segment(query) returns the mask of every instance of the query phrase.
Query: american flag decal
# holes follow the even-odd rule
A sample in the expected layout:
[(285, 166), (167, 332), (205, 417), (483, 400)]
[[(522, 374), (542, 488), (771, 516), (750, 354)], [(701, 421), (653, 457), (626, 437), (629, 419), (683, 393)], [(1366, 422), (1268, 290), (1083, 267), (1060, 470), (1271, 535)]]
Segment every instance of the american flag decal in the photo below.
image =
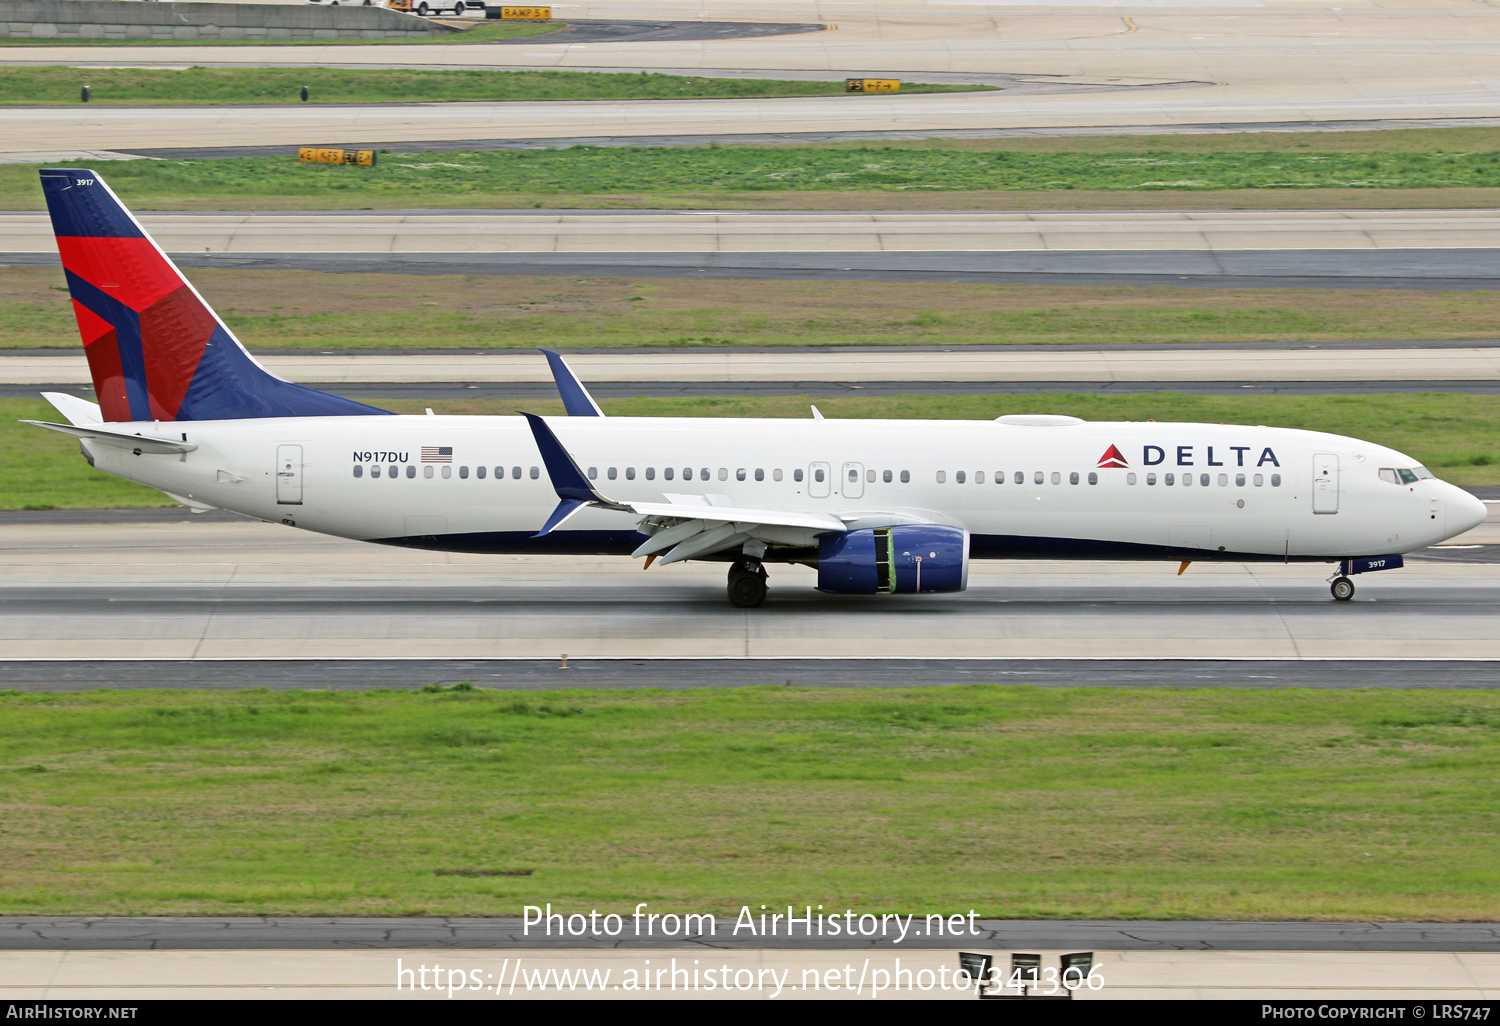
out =
[(421, 463), (452, 463), (453, 451), (452, 446), (421, 446)]

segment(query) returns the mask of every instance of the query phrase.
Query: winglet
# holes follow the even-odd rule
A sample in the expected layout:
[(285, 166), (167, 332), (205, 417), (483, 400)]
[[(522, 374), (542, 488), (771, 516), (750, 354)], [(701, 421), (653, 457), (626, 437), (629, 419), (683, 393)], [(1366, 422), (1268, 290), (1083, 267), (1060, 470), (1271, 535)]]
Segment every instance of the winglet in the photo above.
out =
[(559, 353), (555, 351), (542, 349), (549, 363), (558, 390), (568, 416), (585, 416), (604, 417), (601, 409), (584, 386)]
[(598, 493), (543, 419), (535, 414), (523, 414), (530, 426), (555, 492), (561, 501), (541, 530), (533, 537), (542, 537), (554, 530), (586, 504), (617, 510), (627, 509)]

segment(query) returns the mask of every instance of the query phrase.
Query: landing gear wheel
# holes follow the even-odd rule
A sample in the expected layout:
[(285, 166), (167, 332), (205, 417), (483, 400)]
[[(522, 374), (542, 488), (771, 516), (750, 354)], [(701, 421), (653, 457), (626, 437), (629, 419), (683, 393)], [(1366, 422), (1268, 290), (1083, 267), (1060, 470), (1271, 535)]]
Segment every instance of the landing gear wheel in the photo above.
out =
[(1338, 576), (1331, 584), (1331, 593), (1336, 601), (1349, 601), (1355, 593), (1354, 583), (1347, 576)]
[(742, 561), (734, 564), (729, 571), (728, 582), (728, 596), (732, 605), (738, 608), (756, 608), (762, 605), (765, 600), (768, 588), (766, 571), (759, 563)]

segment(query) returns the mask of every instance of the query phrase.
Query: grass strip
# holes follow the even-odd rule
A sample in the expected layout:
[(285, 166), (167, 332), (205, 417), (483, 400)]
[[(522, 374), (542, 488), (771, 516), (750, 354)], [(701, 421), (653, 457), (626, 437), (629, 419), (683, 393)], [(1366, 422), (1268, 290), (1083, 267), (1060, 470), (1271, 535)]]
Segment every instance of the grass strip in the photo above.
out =
[[(245, 343), (254, 348), (309, 349), (451, 348), (480, 349), (748, 346), (957, 345), (1376, 341), (1495, 338), (1500, 319), (1500, 293), (1403, 290), (1177, 288), (1116, 286), (1023, 286), (921, 282), (781, 281), (318, 273), (298, 270), (193, 269), (189, 276)], [(0, 267), (0, 348), (77, 348), (76, 321), (60, 269)]]
[[(719, 78), (648, 73), (604, 73), (567, 71), (437, 70), (352, 70), (329, 68), (191, 68), (180, 69), (29, 67), (0, 68), (0, 105), (79, 105), (81, 86), (89, 85), (92, 105), (141, 105), (300, 104), (300, 88), (308, 86), (312, 103), (360, 104), (459, 101), (554, 101), (787, 97), (843, 94), (843, 82)], [(969, 91), (994, 88), (985, 86), (911, 84), (902, 87), (908, 93)]]
[(296, 46), (443, 45), (500, 42), (512, 39), (547, 34), (564, 30), (569, 26), (564, 22), (511, 22), (486, 20), (455, 33), (414, 34), (410, 37), (296, 40), (248, 39), (208, 39), (174, 40), (135, 38), (94, 38), (62, 37), (44, 38), (6, 37), (0, 40), (0, 48), (12, 46), (96, 46), (100, 47), (245, 46)]
[[(190, 199), (235, 199), (240, 202), (291, 196), (302, 202), (411, 206), (414, 194), (441, 194), (445, 203), (463, 205), (474, 197), (638, 194), (645, 183), (657, 197), (772, 193), (1037, 192), (1199, 192), (1325, 189), (1398, 191), (1500, 189), (1500, 152), (1349, 153), (1335, 152), (1255, 152), (1042, 153), (868, 146), (843, 148), (750, 146), (636, 147), (577, 146), (564, 149), (461, 152), (384, 153), (376, 167), (300, 164), (292, 152), (279, 157), (95, 162), (93, 166), (129, 203)], [(35, 164), (0, 166), (0, 189), (23, 205), (41, 205)]]
[[(1259, 424), (1335, 432), (1394, 447), (1412, 456), (1446, 480), (1468, 486), (1500, 486), (1500, 407), (1491, 396), (1440, 394), (1303, 396), (1191, 396), (1172, 393), (1134, 395), (920, 396), (673, 397), (604, 400), (601, 405), (612, 416), (687, 417), (807, 417), (810, 401), (833, 418), (872, 418), (991, 419), (1002, 414), (1035, 412), (1068, 414), (1092, 420), (1145, 420)], [(78, 509), (164, 507), (176, 504), (157, 491), (90, 469), (72, 438), (19, 423), (21, 418), (55, 420), (58, 414), (41, 399), (0, 399), (0, 509)], [(372, 401), (397, 412), (420, 414), (427, 406), (442, 414), (515, 415), (518, 404), (504, 400), (412, 400)], [(528, 413), (562, 414), (561, 402), (524, 401)], [(73, 389), (74, 394), (91, 395), (89, 390)]]
[(513, 915), (540, 895), (565, 908), (729, 913), (744, 905), (826, 904), (875, 912), (975, 911), (991, 917), (1492, 920), (1500, 913), (1500, 867), (1492, 855), (1500, 793), (1500, 693), (1482, 691), (1122, 690), (980, 686), (879, 690), (787, 689), (546, 693), (440, 689), (392, 693), (140, 691), (34, 695), (0, 691), (1, 912), (6, 914)]

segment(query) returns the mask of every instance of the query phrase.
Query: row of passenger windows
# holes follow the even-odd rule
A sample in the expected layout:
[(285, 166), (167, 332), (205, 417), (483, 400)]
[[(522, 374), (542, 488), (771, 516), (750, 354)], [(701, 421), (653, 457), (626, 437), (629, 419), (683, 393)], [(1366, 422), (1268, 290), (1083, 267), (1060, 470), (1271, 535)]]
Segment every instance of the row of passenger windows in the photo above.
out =
[[(1032, 475), (1032, 484), (1043, 485), (1049, 480), (1052, 485), (1061, 485), (1063, 473), (1056, 471), (1051, 472), (1035, 471)], [(1179, 475), (1170, 472), (1161, 475), (1160, 481), (1165, 487), (1179, 484)], [(1015, 485), (1026, 484), (1026, 472), (1014, 471), (1010, 479)], [(955, 471), (954, 483), (967, 484), (971, 479), (966, 471)], [(1199, 486), (1208, 487), (1213, 483), (1213, 476), (1203, 472), (1198, 477)], [(1184, 472), (1180, 477), (1180, 485), (1187, 486), (1194, 485), (1194, 474)], [(972, 482), (978, 484), (986, 483), (986, 471), (973, 471)], [(1145, 483), (1150, 487), (1158, 484), (1158, 473), (1150, 472), (1145, 475)], [(1005, 471), (994, 471), (994, 484), (1006, 484), (1007, 476)], [(1265, 485), (1264, 475), (1256, 473), (1249, 480), (1256, 488)], [(1221, 472), (1217, 477), (1217, 484), (1223, 488), (1230, 484), (1230, 475)], [(1238, 472), (1234, 477), (1234, 484), (1239, 487), (1247, 485), (1247, 475)], [(1134, 471), (1125, 475), (1127, 485), (1137, 485), (1139, 478)], [(1080, 484), (1080, 472), (1069, 472), (1068, 483), (1074, 485)], [(1271, 487), (1280, 487), (1282, 482), (1281, 474), (1270, 474)], [(1098, 472), (1088, 472), (1087, 484), (1097, 485), (1099, 480)], [(936, 471), (936, 481), (940, 484), (947, 483), (947, 471)]]
[[(422, 469), (424, 479), (433, 479), (436, 469), (442, 479), (449, 479), (453, 476), (454, 466), (444, 465), (436, 468), (431, 465), (424, 465)], [(386, 468), (385, 477), (394, 478), (401, 476), (402, 466), (392, 465)], [(507, 467), (496, 465), (493, 469), (493, 475), (496, 480), (505, 479)], [(369, 477), (374, 478), (382, 478), (382, 466), (371, 464), (369, 468)], [(512, 466), (510, 470), (510, 478), (518, 480), (523, 477), (523, 466)], [(417, 466), (407, 464), (404, 468), (405, 477), (411, 479), (417, 477)], [(486, 479), (490, 468), (479, 466), (474, 469), (474, 476), (479, 479)], [(467, 479), (470, 475), (470, 468), (466, 465), (462, 465), (457, 468), (459, 479)], [(353, 468), (353, 476), (358, 479), (365, 475), (365, 465), (355, 464)], [(535, 480), (540, 478), (540, 467), (533, 466), (529, 468), (529, 478)]]

